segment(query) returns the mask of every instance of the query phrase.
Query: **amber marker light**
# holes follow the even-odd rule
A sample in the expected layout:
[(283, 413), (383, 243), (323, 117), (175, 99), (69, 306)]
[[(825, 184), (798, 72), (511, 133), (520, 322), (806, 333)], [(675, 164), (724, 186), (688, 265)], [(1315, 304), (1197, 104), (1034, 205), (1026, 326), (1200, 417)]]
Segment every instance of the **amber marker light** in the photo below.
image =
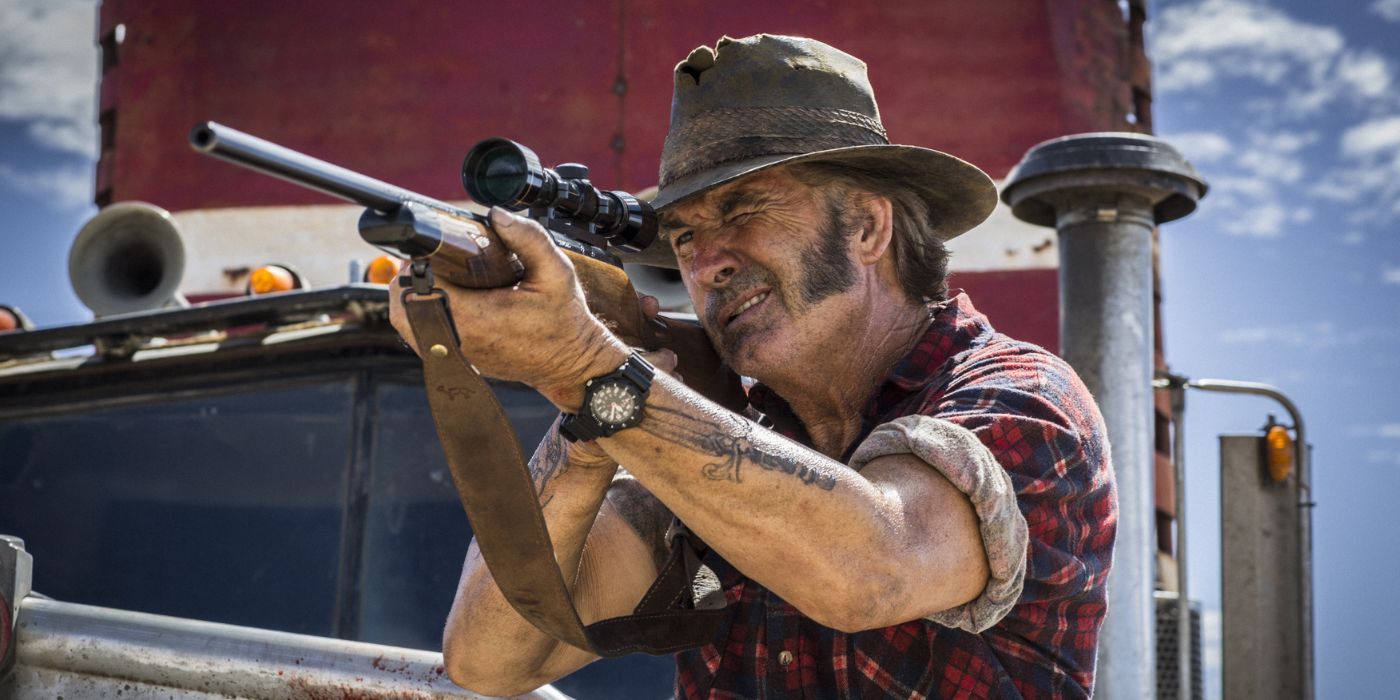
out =
[(1288, 431), (1284, 426), (1275, 425), (1268, 428), (1265, 436), (1266, 446), (1266, 463), (1271, 478), (1276, 482), (1282, 482), (1291, 474), (1294, 466), (1295, 452), (1295, 444)]
[(249, 277), (248, 294), (254, 295), (289, 291), (302, 288), (301, 280), (298, 275), (288, 268), (281, 265), (265, 265), (254, 270)]
[(15, 331), (23, 331), (32, 330), (34, 327), (31, 321), (27, 318), (23, 312), (16, 307), (4, 304), (0, 304), (0, 334)]
[(364, 274), (365, 283), (387, 285), (392, 282), (400, 267), (400, 261), (395, 257), (388, 255), (382, 255), (372, 260), (368, 265)]

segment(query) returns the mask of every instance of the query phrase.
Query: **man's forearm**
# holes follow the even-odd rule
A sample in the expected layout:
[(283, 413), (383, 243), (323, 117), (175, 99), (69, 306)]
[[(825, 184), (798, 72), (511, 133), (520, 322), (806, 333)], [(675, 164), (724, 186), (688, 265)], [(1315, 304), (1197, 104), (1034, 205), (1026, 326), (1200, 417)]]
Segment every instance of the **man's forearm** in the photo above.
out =
[[(572, 648), (543, 633), (520, 616), (502, 596), (474, 540), (470, 547), (445, 633), (444, 654), (455, 681), (480, 692), (510, 688), (512, 683), (541, 671), (562, 648), (567, 655)], [(576, 450), (571, 454), (570, 448), (553, 427), (538, 446), (530, 465), (554, 550), (567, 587), (575, 591), (583, 549), (617, 466), (605, 455), (593, 459)], [(587, 659), (580, 650), (579, 662)]]
[[(736, 567), (819, 621), (836, 628), (861, 619), (881, 617), (882, 611), (860, 611), (861, 605), (901, 604), (929, 594), (910, 590), (911, 572), (931, 572), (944, 532), (915, 532), (925, 526), (910, 512), (939, 504), (909, 502), (839, 462), (722, 409), (668, 378), (658, 378), (647, 404), (642, 424), (599, 443), (692, 529)], [(937, 578), (924, 577), (924, 586), (941, 586)]]

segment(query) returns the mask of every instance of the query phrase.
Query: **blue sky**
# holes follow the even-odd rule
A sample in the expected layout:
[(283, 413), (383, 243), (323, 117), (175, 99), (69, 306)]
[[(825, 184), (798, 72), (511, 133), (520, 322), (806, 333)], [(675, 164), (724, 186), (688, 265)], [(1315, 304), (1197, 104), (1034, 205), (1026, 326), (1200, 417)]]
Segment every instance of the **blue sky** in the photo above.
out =
[[(1302, 408), (1315, 449), (1316, 647), (1319, 697), (1363, 697), (1400, 687), (1400, 666), (1390, 658), (1400, 646), (1400, 597), (1388, 592), (1400, 569), (1395, 499), (1400, 486), (1400, 197), (1400, 0), (1343, 0), (1336, 2), (1236, 0), (1159, 0), (1150, 7), (1150, 51), (1155, 64), (1156, 130), (1190, 157), (1213, 187), (1196, 215), (1164, 227), (1162, 237), (1165, 340), (1172, 369), (1191, 377), (1261, 381), (1279, 386)], [(92, 2), (0, 0), (0, 288), (0, 303), (19, 304), (40, 326), (76, 321), (88, 316), (67, 284), (66, 259), (70, 239), (94, 210), (90, 204), (97, 137), (95, 114), (97, 67)], [(1188, 396), (1189, 486), (1192, 592), (1210, 611), (1220, 600), (1215, 434), (1254, 431), (1276, 407), (1262, 399), (1194, 393)]]
[(96, 103), (99, 57), (94, 42), (96, 30), (95, 3), (83, 1), (32, 2), (25, 0), (0, 0), (0, 260), (9, 272), (0, 275), (0, 303), (17, 305), (40, 326), (80, 320), (90, 316), (67, 284), (67, 250), (73, 236), (95, 209), (91, 204), (97, 148)]
[[(1150, 23), (1150, 53), (1155, 63), (1156, 131), (1181, 149), (1214, 187), (1196, 214), (1161, 231), (1166, 354), (1174, 370), (1187, 376), (1262, 381), (1279, 387), (1300, 406), (1314, 447), (1316, 652), (1319, 697), (1374, 697), (1376, 690), (1400, 688), (1400, 667), (1390, 657), (1400, 645), (1400, 598), (1380, 591), (1396, 578), (1400, 520), (1391, 498), (1400, 491), (1400, 203), (1400, 0), (1329, 2), (1260, 2), (1210, 0), (1155, 2)], [(1217, 609), (1220, 601), (1216, 433), (1255, 431), (1275, 405), (1263, 399), (1194, 393), (1188, 395), (1188, 493), (1192, 596)]]

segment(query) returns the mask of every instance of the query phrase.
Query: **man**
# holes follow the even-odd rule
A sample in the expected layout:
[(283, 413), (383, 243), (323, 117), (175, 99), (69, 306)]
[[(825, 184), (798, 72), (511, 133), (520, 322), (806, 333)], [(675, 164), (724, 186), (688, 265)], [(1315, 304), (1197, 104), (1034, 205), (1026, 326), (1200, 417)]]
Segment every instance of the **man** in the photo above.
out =
[[(995, 189), (979, 169), (941, 152), (888, 144), (861, 61), (813, 40), (763, 35), (698, 48), (675, 69), (676, 93), (656, 201), (665, 238), (706, 332), (735, 371), (755, 379), (747, 417), (730, 413), (647, 365), (589, 314), (571, 267), (534, 222), (493, 210), (492, 224), (528, 270), (518, 288), (449, 292), (464, 351), (483, 374), (531, 384), (564, 413), (531, 460), (557, 558), (585, 622), (629, 613), (655, 576), (672, 514), (704, 541), (729, 603), (726, 621), (712, 644), (677, 654), (679, 697), (873, 696), (1086, 697), (1090, 690), (1117, 512), (1102, 419), (1074, 372), (1048, 352), (995, 333), (963, 294), (947, 298), (944, 241), (979, 224), (994, 206)], [(445, 633), (445, 659), (454, 681), (479, 692), (504, 695), (525, 692), (594, 660), (590, 654), (544, 636), (506, 604), (473, 544)], [(629, 416), (599, 416), (587, 393), (621, 381), (646, 391), (643, 405)], [(649, 357), (662, 370), (674, 368), (674, 357), (662, 351)], [(603, 418), (633, 427), (603, 430)], [(410, 338), (400, 309), (394, 323)]]

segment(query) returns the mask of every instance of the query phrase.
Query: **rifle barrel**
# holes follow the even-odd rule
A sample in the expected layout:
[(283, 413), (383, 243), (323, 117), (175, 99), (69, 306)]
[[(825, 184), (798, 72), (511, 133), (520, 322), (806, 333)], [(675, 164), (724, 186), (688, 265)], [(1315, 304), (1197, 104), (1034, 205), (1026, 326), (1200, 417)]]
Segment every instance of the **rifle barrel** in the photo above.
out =
[(470, 212), (318, 159), (209, 120), (195, 126), (190, 135), (190, 144), (196, 150), (234, 163), (386, 214), (394, 212), (403, 202), (413, 202), (462, 216), (473, 217)]

